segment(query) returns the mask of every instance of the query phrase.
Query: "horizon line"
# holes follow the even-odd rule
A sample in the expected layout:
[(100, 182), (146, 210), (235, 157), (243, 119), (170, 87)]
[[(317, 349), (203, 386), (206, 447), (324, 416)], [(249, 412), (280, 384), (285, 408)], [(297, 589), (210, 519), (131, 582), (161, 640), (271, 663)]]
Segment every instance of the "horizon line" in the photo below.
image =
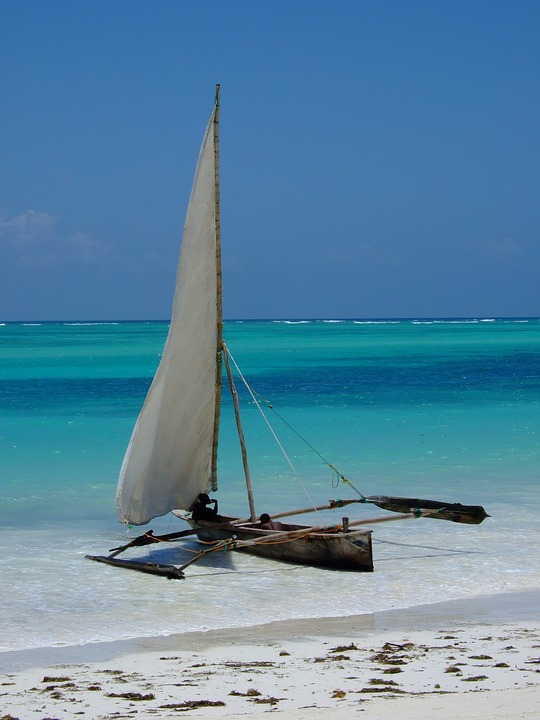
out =
[[(224, 318), (224, 322), (345, 322), (377, 322), (450, 321), (478, 321), (517, 320), (540, 320), (540, 316), (536, 315), (472, 315), (440, 316), (385, 316), (365, 317), (361, 316), (347, 317), (332, 316), (324, 317), (313, 317), (301, 316), (289, 317), (233, 318)], [(148, 323), (170, 323), (172, 318), (152, 319), (89, 319), (75, 318), (73, 319), (36, 319), (0, 320), (0, 325), (11, 324), (107, 324)]]

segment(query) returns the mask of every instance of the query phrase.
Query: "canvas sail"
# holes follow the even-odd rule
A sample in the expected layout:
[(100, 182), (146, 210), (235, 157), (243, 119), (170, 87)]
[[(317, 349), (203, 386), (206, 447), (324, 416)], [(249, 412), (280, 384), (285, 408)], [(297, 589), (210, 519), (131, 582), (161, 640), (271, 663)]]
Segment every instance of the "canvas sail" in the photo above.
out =
[(214, 132), (217, 109), (217, 103), (206, 131), (200, 153), (183, 234), (170, 329), (160, 364), (137, 421), (121, 469), (117, 493), (117, 510), (119, 521), (128, 524), (141, 525), (174, 509), (188, 509), (201, 491), (209, 491), (212, 480), (212, 450), (214, 442), (214, 418), (217, 412), (216, 393), (220, 392), (221, 373), (216, 373), (216, 358), (220, 339), (216, 328), (221, 326), (221, 312), (218, 294), (219, 254), (216, 215), (217, 184), (215, 150), (218, 134)]

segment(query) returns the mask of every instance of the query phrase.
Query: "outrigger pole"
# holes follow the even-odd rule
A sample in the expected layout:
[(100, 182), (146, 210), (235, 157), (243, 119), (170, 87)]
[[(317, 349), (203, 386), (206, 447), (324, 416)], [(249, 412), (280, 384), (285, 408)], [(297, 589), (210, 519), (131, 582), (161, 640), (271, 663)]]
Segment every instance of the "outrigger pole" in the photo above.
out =
[[(169, 579), (182, 579), (186, 576), (183, 571), (188, 567), (213, 552), (239, 550), (248, 546), (290, 542), (298, 538), (316, 534), (338, 532), (344, 532), (344, 527), (337, 525), (326, 525), (322, 526), (310, 526), (294, 530), (277, 532), (267, 536), (245, 540), (239, 540), (232, 535), (231, 538), (218, 542), (210, 548), (204, 550), (180, 566), (170, 565), (134, 560), (121, 560), (114, 556), (131, 545), (139, 545), (147, 543), (137, 541), (145, 537), (138, 538), (127, 546), (117, 549), (108, 556), (85, 556), (86, 558), (102, 563), (146, 573), (163, 576)], [(417, 511), (390, 517), (381, 517), (355, 521), (348, 523), (349, 528), (381, 523), (410, 519), (414, 519), (425, 516), (429, 517), (434, 511), (425, 510), (421, 511)], [(154, 537), (148, 542), (160, 542), (168, 536)], [(235, 527), (229, 526), (233, 532)], [(191, 531), (185, 531), (186, 536)]]
[[(408, 513), (412, 511), (429, 510), (426, 516), (430, 518), (446, 520), (459, 523), (472, 524), (480, 524), (485, 518), (490, 517), (482, 506), (466, 505), (459, 503), (451, 503), (433, 500), (390, 496), (366, 496), (344, 475), (331, 463), (303, 436), (275, 410), (274, 406), (256, 393), (261, 401), (325, 463), (342, 482), (348, 485), (359, 497), (358, 501), (352, 500), (347, 502), (355, 502), (373, 504), (387, 511), (401, 513)], [(272, 518), (285, 517), (315, 511), (323, 508), (310, 508), (274, 514)], [(255, 397), (255, 392), (243, 377), (242, 379), (257, 404), (260, 403)]]
[(433, 519), (438, 519), (467, 524), (480, 524), (485, 518), (490, 517), (482, 506), (471, 506), (458, 503), (448, 503), (440, 501), (388, 496), (363, 496), (359, 499), (339, 500), (331, 500), (328, 505), (294, 510), (271, 514), (272, 519), (276, 519), (301, 514), (328, 509), (335, 509), (352, 503), (373, 504), (387, 511), (401, 513), (417, 512), (427, 511), (424, 516)]

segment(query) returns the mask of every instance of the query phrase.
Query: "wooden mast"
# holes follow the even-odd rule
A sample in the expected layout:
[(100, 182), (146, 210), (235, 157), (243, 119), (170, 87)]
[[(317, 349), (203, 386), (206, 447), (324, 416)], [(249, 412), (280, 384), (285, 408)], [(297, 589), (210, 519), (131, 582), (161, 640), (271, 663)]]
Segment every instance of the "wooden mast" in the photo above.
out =
[(216, 330), (216, 372), (215, 383), (216, 387), (215, 398), (214, 421), (211, 472), (212, 491), (217, 491), (217, 457), (221, 399), (222, 375), (223, 340), (222, 329), (223, 325), (222, 312), (222, 281), (221, 258), (220, 211), (219, 158), (219, 120), (220, 98), (220, 85), (216, 84), (216, 88), (213, 124), (214, 159), (214, 181), (216, 256), (216, 317), (217, 321)]
[(244, 436), (241, 421), (238, 397), (231, 370), (226, 346), (223, 341), (223, 355), (229, 384), (233, 400), (236, 421), (239, 440), (240, 444), (247, 491), (251, 522), (256, 522), (257, 518), (254, 502), (253, 493), (248, 462)]

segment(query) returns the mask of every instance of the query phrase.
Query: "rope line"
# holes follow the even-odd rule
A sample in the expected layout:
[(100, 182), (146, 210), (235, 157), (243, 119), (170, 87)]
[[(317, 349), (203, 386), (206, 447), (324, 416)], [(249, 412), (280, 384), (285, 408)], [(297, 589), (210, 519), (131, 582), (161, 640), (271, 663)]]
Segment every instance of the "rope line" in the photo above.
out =
[(310, 496), (302, 482), (300, 477), (293, 465), (261, 407), (261, 402), (276, 415), (281, 421), (332, 470), (333, 474), (332, 479), (332, 487), (337, 488), (340, 480), (351, 487), (363, 501), (367, 497), (357, 489), (346, 476), (345, 476), (331, 463), (302, 435), (283, 417), (277, 412), (271, 403), (250, 387), (241, 370), (227, 347), (227, 352), (235, 367), (242, 381), (247, 389), (265, 421), (283, 454), (303, 488), (311, 503), (313, 502)]
[[(226, 351), (236, 369), (240, 378), (247, 389), (260, 413), (292, 471), (303, 490), (310, 503), (315, 507), (315, 503), (308, 491), (299, 474), (276, 434), (272, 426), (261, 407), (261, 405), (253, 390), (245, 378), (229, 349), (227, 347)], [(261, 396), (261, 400), (266, 402)]]

